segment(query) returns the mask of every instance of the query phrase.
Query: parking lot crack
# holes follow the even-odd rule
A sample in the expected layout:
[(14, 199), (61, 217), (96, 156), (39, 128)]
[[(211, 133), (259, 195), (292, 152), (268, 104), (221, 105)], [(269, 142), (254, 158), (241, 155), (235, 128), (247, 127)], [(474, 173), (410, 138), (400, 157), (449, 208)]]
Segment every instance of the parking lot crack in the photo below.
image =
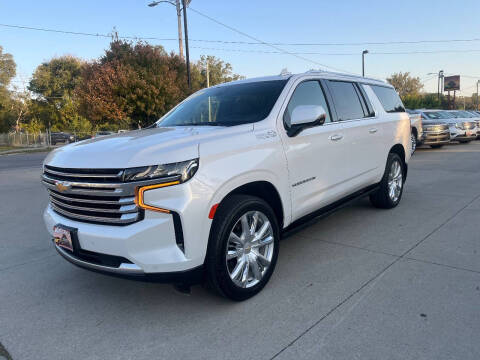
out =
[(407, 250), (400, 256), (396, 257), (396, 259), (367, 281), (331, 309), (316, 321), (270, 358), (272, 360), (276, 358), (296, 343), (300, 339), (333, 313), (365, 288), (374, 282), (382, 276), (394, 265), (402, 259), (408, 259), (406, 255), (416, 248), (431, 236), (456, 217), (460, 213), (478, 199), (480, 198), (480, 195), (478, 195), (438, 226)]

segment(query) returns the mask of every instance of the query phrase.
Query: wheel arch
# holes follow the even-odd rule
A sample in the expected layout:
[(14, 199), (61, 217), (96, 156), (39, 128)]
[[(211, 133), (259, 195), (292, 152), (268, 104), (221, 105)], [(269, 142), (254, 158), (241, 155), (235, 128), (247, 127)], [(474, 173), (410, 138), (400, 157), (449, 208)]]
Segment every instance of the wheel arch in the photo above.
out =
[(401, 159), (403, 163), (405, 174), (405, 180), (407, 177), (408, 169), (408, 165), (406, 161), (406, 154), (404, 146), (401, 144), (396, 144), (390, 149), (389, 154), (392, 153), (394, 153), (398, 155)]

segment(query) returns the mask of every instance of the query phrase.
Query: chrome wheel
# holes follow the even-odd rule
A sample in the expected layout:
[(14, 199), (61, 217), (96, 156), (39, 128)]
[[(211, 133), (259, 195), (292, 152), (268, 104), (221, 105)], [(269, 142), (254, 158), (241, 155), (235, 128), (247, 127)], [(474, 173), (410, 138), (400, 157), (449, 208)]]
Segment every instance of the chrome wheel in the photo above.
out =
[(271, 263), (274, 251), (274, 235), (271, 223), (266, 215), (259, 211), (249, 211), (241, 216), (231, 230), (228, 240), (226, 258), (227, 269), (231, 280), (238, 286), (244, 288), (249, 288), (259, 283), (267, 271)]
[(417, 144), (417, 141), (415, 136), (412, 132), (411, 134), (411, 154), (413, 154), (415, 152)]
[(388, 178), (388, 194), (393, 203), (397, 202), (400, 196), (403, 184), (403, 180), (402, 165), (398, 160), (394, 160), (391, 165), (391, 166)]

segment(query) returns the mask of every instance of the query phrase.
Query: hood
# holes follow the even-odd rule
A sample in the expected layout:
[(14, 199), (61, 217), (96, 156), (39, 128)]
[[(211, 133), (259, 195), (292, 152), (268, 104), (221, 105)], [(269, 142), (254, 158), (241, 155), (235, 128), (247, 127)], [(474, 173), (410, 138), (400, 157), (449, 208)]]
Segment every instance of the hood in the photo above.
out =
[(67, 168), (123, 168), (163, 164), (183, 161), (198, 158), (199, 154), (198, 146), (201, 141), (208, 138), (221, 135), (226, 135), (236, 131), (231, 128), (208, 126), (196, 127), (170, 127), (145, 129), (91, 139), (64, 146), (53, 151), (47, 156), (44, 163), (48, 165)]

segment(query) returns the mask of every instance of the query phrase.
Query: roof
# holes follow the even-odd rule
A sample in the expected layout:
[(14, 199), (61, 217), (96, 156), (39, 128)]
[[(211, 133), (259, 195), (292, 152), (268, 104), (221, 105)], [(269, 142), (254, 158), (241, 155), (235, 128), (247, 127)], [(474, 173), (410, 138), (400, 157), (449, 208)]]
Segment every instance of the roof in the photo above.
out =
[(357, 75), (352, 75), (343, 73), (324, 71), (315, 70), (311, 70), (304, 73), (294, 74), (287, 73), (273, 76), (257, 77), (230, 82), (217, 85), (215, 86), (227, 86), (237, 84), (258, 82), (280, 80), (287, 80), (291, 78), (298, 78), (305, 77), (313, 75), (320, 75), (321, 78), (329, 79), (342, 80), (347, 80), (359, 82), (368, 84), (392, 87), (391, 85), (384, 81), (372, 78), (364, 77)]

